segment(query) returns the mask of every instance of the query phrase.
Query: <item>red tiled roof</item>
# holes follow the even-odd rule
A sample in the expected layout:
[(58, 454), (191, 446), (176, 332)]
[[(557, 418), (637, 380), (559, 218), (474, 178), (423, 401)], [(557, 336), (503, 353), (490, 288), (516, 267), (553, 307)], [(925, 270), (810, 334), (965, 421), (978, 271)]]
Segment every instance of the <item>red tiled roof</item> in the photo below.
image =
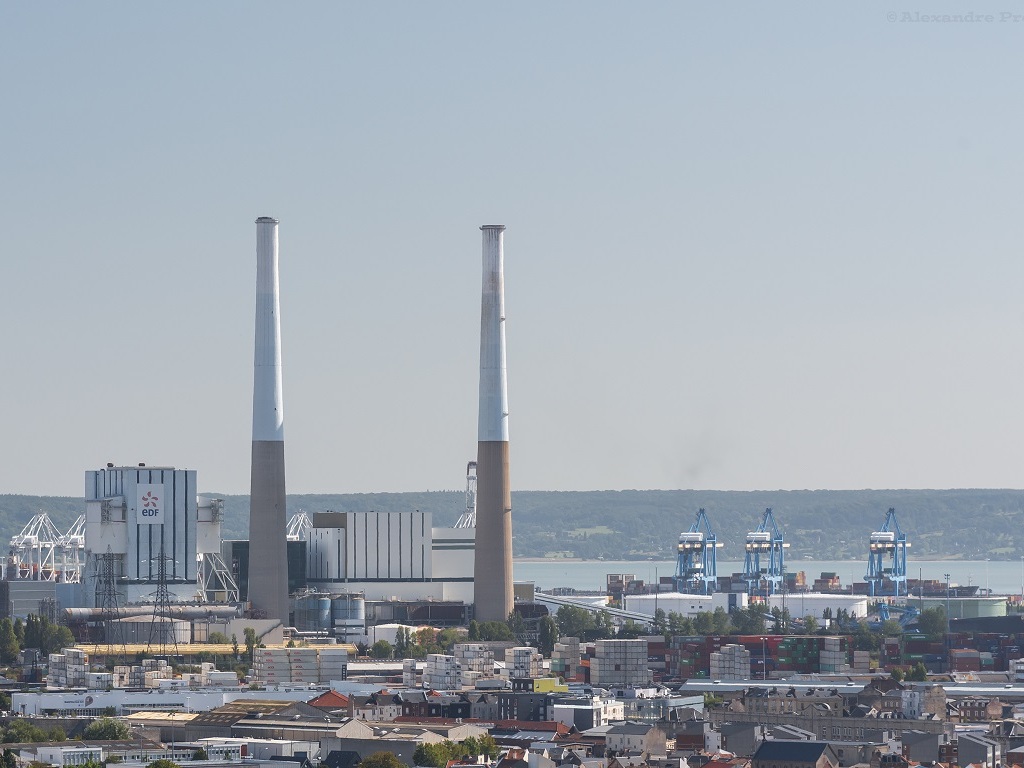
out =
[(310, 705), (317, 708), (324, 708), (337, 709), (349, 706), (349, 698), (335, 691), (331, 690), (307, 702)]

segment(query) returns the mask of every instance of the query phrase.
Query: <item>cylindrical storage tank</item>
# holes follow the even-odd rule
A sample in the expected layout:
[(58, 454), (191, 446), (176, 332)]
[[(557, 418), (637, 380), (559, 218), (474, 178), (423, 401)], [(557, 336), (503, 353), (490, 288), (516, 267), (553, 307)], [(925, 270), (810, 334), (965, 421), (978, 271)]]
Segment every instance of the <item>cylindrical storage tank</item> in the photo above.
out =
[(294, 605), (294, 622), (297, 629), (301, 631), (309, 631), (315, 628), (311, 619), (311, 615), (315, 610), (315, 597), (308, 595), (303, 595), (295, 598)]
[(315, 629), (329, 629), (332, 625), (332, 600), (330, 596), (318, 596), (315, 600), (315, 620), (316, 624)]
[(351, 595), (347, 594), (333, 597), (331, 601), (331, 605), (332, 617), (336, 620), (340, 619), (365, 621), (365, 603), (362, 595)]
[(354, 640), (365, 635), (365, 603), (362, 595), (342, 595), (333, 597), (332, 604), (332, 614), (334, 634), (342, 642)]
[(300, 596), (291, 598), (292, 622), (296, 629), (301, 631), (304, 629), (303, 612), (304, 598)]

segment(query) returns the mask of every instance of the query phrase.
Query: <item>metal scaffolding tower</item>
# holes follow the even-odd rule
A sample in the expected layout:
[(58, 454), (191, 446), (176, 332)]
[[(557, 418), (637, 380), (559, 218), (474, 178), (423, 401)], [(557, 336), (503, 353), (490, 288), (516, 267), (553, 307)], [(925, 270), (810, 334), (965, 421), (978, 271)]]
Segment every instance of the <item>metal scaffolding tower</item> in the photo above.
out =
[(470, 461), (467, 465), (466, 496), (466, 508), (454, 526), (456, 528), (476, 528), (476, 522), (477, 470), (477, 461)]
[(232, 603), (239, 602), (240, 594), (237, 582), (222, 555), (217, 552), (210, 552), (199, 555), (197, 573), (197, 590), (199, 599), (204, 602)]
[(868, 570), (865, 577), (869, 585), (869, 595), (874, 596), (883, 596), (886, 592), (886, 580), (891, 584), (892, 596), (897, 597), (901, 596), (901, 584), (903, 596), (907, 594), (906, 551), (909, 546), (906, 535), (901, 529), (897, 521), (894, 508), (889, 508), (882, 528), (871, 533), (869, 539), (869, 549)]
[(295, 541), (304, 540), (308, 531), (312, 529), (312, 523), (309, 517), (305, 511), (299, 510), (288, 520), (286, 531), (286, 539), (290, 541)]
[(60, 575), (59, 580), (68, 583), (81, 583), (82, 571), (85, 559), (85, 534), (86, 516), (81, 514), (67, 532), (61, 536), (58, 543), (61, 555), (61, 561), (59, 565)]
[[(219, 550), (197, 552), (197, 599), (203, 602), (238, 602), (240, 598), (237, 582)], [(209, 506), (209, 522), (217, 526), (219, 539), (219, 527), (223, 520), (224, 516), (222, 499), (211, 498), (203, 501)], [(309, 523), (305, 513), (299, 512), (303, 519)]]
[(724, 545), (717, 542), (717, 537), (711, 528), (704, 508), (700, 508), (695, 521), (688, 531), (680, 533), (679, 537), (675, 586), (676, 590), (683, 593), (708, 595), (717, 590), (717, 559), (716, 550)]
[[(749, 596), (762, 595), (766, 597), (781, 590), (785, 574), (784, 552), (789, 546), (774, 519), (772, 508), (766, 508), (763, 518), (757, 529), (747, 534), (745, 546), (745, 555), (743, 579), (747, 582)], [(762, 556), (767, 560), (766, 566), (762, 566)]]
[(42, 581), (55, 581), (59, 579), (56, 554), (60, 546), (61, 534), (46, 513), (35, 514), (21, 531), (10, 539), (8, 578)]

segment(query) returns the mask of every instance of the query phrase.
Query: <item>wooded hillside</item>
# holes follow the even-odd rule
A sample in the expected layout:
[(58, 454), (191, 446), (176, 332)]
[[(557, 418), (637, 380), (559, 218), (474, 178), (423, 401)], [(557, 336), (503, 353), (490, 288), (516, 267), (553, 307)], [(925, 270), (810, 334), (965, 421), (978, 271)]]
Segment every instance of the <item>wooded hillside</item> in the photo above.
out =
[[(759, 524), (765, 508), (770, 506), (790, 545), (790, 557), (813, 556), (822, 559), (862, 558), (865, 554), (867, 535), (882, 525), (887, 508), (895, 506), (900, 524), (911, 540), (913, 556), (957, 556), (963, 559), (1016, 559), (1024, 550), (1024, 491), (1014, 490), (708, 491), (626, 491), (570, 492), (522, 491), (513, 494), (514, 555), (539, 556), (557, 552), (577, 557), (616, 559), (674, 558), (678, 532), (690, 528), (699, 507), (704, 507), (723, 547), (718, 556), (723, 559), (742, 559), (743, 536)], [(416, 509), (432, 512), (435, 526), (452, 525), (462, 511), (465, 496), (459, 491), (441, 492), (317, 495), (289, 495), (289, 514), (298, 511), (396, 511)], [(82, 500), (73, 498), (0, 495), (0, 541), (6, 542), (38, 511), (47, 511), (63, 531), (85, 510)], [(226, 538), (246, 538), (248, 526), (248, 496), (224, 496), (226, 516), (224, 532)]]

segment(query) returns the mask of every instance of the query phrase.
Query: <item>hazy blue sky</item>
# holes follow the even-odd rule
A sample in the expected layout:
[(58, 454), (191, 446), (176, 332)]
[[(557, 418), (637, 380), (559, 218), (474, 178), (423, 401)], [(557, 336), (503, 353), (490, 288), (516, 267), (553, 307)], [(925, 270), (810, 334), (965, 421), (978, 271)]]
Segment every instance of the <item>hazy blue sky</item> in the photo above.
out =
[[(1024, 19), (1002, 20), (1015, 5), (908, 3), (475, 2), (245, 3), (3, 3), (0, 7), (0, 205), (3, 215), (0, 309), (4, 346), (0, 492), (81, 494), (83, 471), (111, 461), (197, 468), (203, 490), (248, 492), (256, 216), (279, 217), (288, 491), (298, 493), (459, 488), (475, 451), (481, 223), (505, 223), (512, 483), (516, 489), (1022, 487), (1024, 332), (1022, 233)], [(981, 23), (907, 21), (909, 13), (993, 13)]]

